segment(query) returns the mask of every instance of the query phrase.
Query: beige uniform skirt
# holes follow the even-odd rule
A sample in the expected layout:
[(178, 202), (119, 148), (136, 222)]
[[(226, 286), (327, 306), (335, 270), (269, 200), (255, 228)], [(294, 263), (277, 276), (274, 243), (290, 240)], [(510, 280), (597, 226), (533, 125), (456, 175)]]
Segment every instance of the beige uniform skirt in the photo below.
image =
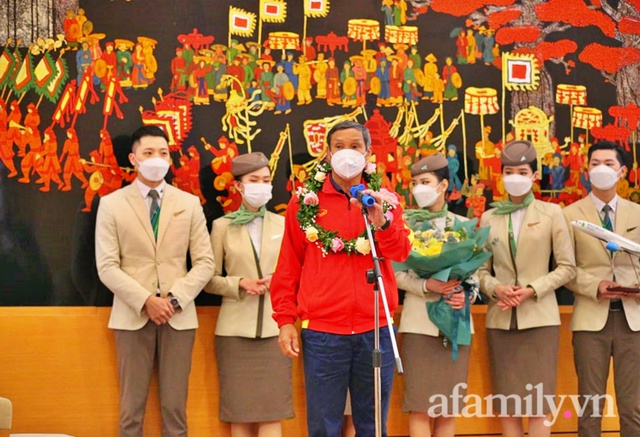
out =
[(443, 347), (443, 337), (434, 337), (420, 334), (404, 333), (402, 337), (402, 359), (404, 370), (403, 412), (418, 412), (431, 413), (435, 416), (442, 415), (448, 416), (461, 413), (464, 406), (463, 399), (466, 394), (466, 385), (468, 373), (470, 350), (470, 346), (459, 345), (457, 360), (453, 362), (451, 344)]
[(220, 391), (220, 420), (227, 422), (246, 423), (276, 421), (294, 417), (292, 397), (292, 360), (282, 354), (278, 345), (278, 338), (256, 339), (237, 337), (215, 336), (215, 345)]
[[(525, 416), (539, 416), (549, 413), (551, 409), (547, 400), (550, 396), (555, 398), (558, 355), (559, 333), (559, 326), (547, 326), (522, 330), (514, 329), (507, 330), (493, 329), (487, 329), (490, 369), (493, 391), (493, 415), (504, 414), (518, 417)], [(511, 395), (511, 398), (503, 398)]]

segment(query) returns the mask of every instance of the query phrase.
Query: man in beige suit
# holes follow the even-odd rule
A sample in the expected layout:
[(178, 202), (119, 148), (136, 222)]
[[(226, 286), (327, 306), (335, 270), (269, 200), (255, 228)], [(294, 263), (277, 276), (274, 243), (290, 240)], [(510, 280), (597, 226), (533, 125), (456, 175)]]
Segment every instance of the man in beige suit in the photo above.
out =
[[(96, 261), (100, 280), (115, 294), (109, 325), (114, 330), (117, 350), (120, 387), (120, 412), (119, 437), (142, 437), (144, 415), (149, 385), (153, 370), (156, 352), (158, 356), (160, 399), (163, 423), (162, 437), (187, 436), (186, 405), (192, 348), (198, 324), (194, 299), (213, 275), (214, 263), (204, 215), (198, 198), (168, 185), (164, 180), (171, 161), (166, 134), (158, 127), (145, 125), (132, 134), (132, 152), (128, 157), (139, 173), (134, 183), (101, 199), (96, 226)], [(192, 268), (187, 271), (187, 253), (191, 256)]]
[[(615, 390), (620, 418), (621, 437), (640, 437), (640, 299), (638, 294), (611, 291), (608, 287), (617, 286), (633, 287), (639, 282), (635, 271), (640, 268), (637, 257), (618, 252), (609, 252), (602, 241), (576, 230), (569, 224), (569, 228), (575, 251), (577, 277), (566, 285), (575, 295), (575, 300), (571, 326), (573, 332), (574, 357), (578, 381), (578, 388), (580, 396), (603, 396), (606, 392), (606, 387), (611, 357), (613, 357)], [(640, 206), (617, 196), (616, 191), (617, 181), (624, 175), (625, 151), (619, 145), (609, 142), (600, 142), (589, 148), (589, 179), (592, 190), (588, 196), (564, 209), (566, 221), (583, 220), (601, 226), (633, 241), (640, 242)], [(586, 408), (579, 420), (579, 437), (601, 436), (601, 417), (604, 407), (604, 397), (600, 401), (598, 412), (594, 411), (592, 399), (582, 399)]]

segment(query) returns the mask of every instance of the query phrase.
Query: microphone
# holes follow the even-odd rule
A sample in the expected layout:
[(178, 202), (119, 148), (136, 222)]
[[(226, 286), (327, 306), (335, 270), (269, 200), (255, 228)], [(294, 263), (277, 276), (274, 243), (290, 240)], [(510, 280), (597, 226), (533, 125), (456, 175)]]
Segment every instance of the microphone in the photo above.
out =
[(633, 255), (640, 256), (640, 244), (601, 227), (585, 221), (579, 220), (571, 221), (571, 225), (578, 230), (583, 232), (606, 243), (606, 249), (612, 251), (621, 251), (629, 253)]
[(353, 198), (357, 198), (363, 205), (369, 207), (373, 206), (377, 202), (373, 196), (362, 192), (365, 190), (365, 186), (363, 184), (359, 184), (351, 187), (350, 189), (350, 193)]

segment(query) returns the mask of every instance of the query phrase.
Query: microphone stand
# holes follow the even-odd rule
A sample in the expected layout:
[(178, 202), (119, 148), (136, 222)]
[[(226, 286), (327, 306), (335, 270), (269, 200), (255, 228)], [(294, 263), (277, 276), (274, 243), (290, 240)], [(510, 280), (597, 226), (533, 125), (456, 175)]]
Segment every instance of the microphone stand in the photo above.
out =
[(395, 334), (393, 330), (393, 321), (390, 314), (382, 275), (380, 267), (380, 262), (381, 258), (378, 258), (366, 208), (363, 204), (362, 209), (365, 227), (371, 248), (371, 254), (373, 261), (373, 269), (366, 272), (367, 282), (374, 284), (374, 349), (372, 353), (372, 357), (374, 372), (374, 397), (375, 419), (375, 437), (382, 437), (382, 415), (381, 394), (382, 388), (381, 373), (382, 357), (380, 347), (379, 304), (379, 297), (380, 291), (387, 321), (388, 332), (391, 342), (398, 373), (403, 375), (403, 368), (401, 359), (399, 355)]

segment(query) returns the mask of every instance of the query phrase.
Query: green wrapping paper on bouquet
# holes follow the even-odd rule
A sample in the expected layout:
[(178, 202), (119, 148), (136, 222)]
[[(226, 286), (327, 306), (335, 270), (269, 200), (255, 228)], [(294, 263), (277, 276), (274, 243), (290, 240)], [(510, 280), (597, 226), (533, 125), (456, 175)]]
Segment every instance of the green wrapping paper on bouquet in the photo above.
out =
[(459, 345), (469, 345), (471, 341), (470, 297), (477, 292), (478, 284), (470, 277), (491, 256), (491, 252), (485, 250), (490, 228), (486, 227), (476, 229), (477, 219), (462, 222), (456, 218), (453, 227), (441, 232), (433, 228), (432, 221), (425, 221), (421, 224), (409, 223), (413, 232), (412, 252), (404, 263), (394, 263), (395, 271), (412, 270), (422, 279), (433, 278), (443, 282), (453, 279), (461, 280), (465, 296), (465, 308), (456, 311), (450, 307), (444, 295), (437, 302), (428, 302), (426, 309), (430, 319), (438, 328), (447, 341), (451, 342), (453, 360), (457, 359)]

